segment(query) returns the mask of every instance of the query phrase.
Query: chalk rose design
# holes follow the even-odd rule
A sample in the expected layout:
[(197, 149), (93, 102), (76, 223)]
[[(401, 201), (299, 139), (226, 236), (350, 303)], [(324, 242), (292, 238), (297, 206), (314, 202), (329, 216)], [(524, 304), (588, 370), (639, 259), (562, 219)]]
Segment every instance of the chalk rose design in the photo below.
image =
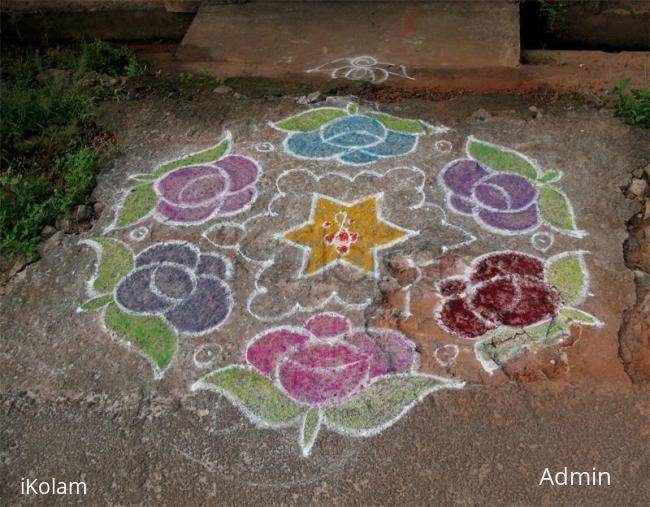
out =
[(217, 328), (227, 317), (232, 306), (232, 301), (229, 288), (225, 281), (230, 278), (232, 269), (229, 261), (219, 255), (200, 253), (196, 247), (187, 243), (168, 242), (151, 246), (135, 257), (135, 268), (119, 282), (115, 289), (115, 300), (121, 308), (130, 313), (146, 315), (158, 315), (164, 317), (179, 334), (193, 335), (207, 333)]
[(253, 338), (246, 347), (245, 364), (226, 367), (209, 374), (193, 386), (193, 390), (206, 389), (221, 393), (242, 410), (250, 420), (262, 426), (276, 428), (294, 425), (300, 426), (299, 442), (304, 456), (308, 456), (322, 425), (341, 434), (351, 436), (369, 436), (378, 433), (394, 423), (419, 401), (433, 391), (444, 388), (459, 388), (464, 384), (450, 379), (416, 373), (417, 355), (413, 344), (400, 333), (389, 329), (354, 329), (348, 319), (335, 313), (323, 313), (312, 316), (299, 327), (285, 326), (270, 329)]
[(581, 237), (585, 233), (577, 230), (573, 210), (566, 194), (550, 184), (559, 180), (562, 175), (559, 171), (542, 172), (534, 161), (517, 152), (471, 138), (466, 143), (466, 152), (471, 158), (454, 160), (445, 166), (438, 176), (439, 182), (447, 194), (447, 204), (454, 212), (472, 217), (487, 230), (499, 234), (524, 234), (535, 230), (544, 223), (552, 229), (571, 236)]
[(350, 103), (346, 109), (332, 108), (316, 108), (278, 122), (273, 125), (276, 129), (289, 133), (284, 142), (285, 151), (296, 157), (311, 160), (323, 160), (334, 159), (349, 165), (365, 165), (385, 158), (403, 156), (416, 150), (419, 136), (430, 132), (447, 130), (443, 128), (435, 128), (421, 121), (405, 119), (377, 112), (358, 113), (358, 105)]
[(229, 316), (234, 302), (227, 282), (232, 278), (233, 269), (229, 260), (218, 254), (202, 252), (192, 244), (181, 242), (167, 242), (154, 244), (135, 256), (127, 245), (116, 239), (103, 237), (84, 242), (96, 250), (100, 259), (97, 272), (90, 286), (90, 294), (95, 297), (80, 306), (80, 311), (93, 311), (101, 309), (104, 325), (118, 341), (137, 351), (151, 363), (157, 378), (161, 377), (172, 362), (180, 335), (192, 336), (205, 334), (216, 330)]
[(464, 275), (447, 277), (436, 284), (440, 299), (435, 312), (435, 319), (441, 327), (451, 333), (467, 339), (481, 339), (476, 346), (477, 356), (485, 355), (486, 346), (504, 361), (521, 343), (515, 337), (524, 334), (529, 345), (566, 337), (571, 324), (598, 326), (602, 323), (586, 312), (570, 306), (580, 304), (586, 297), (588, 290), (588, 276), (582, 252), (576, 251), (559, 254), (544, 261), (531, 255), (509, 251), (502, 251), (483, 255), (474, 260)]
[(444, 168), (440, 176), (443, 183), (450, 193), (448, 199), (449, 206), (456, 212), (473, 216), (484, 225), (499, 232), (520, 233), (532, 230), (539, 226), (540, 220), (537, 203), (538, 193), (537, 188), (525, 177), (515, 174), (493, 173), (474, 160), (465, 159), (455, 161)]
[(223, 217), (238, 214), (250, 208), (257, 198), (256, 185), (262, 170), (257, 162), (245, 156), (228, 154), (232, 143), (230, 133), (224, 140), (210, 149), (161, 166), (152, 174), (141, 174), (131, 177), (140, 183), (129, 190), (120, 208), (115, 226), (122, 227), (130, 225), (150, 216), (161, 222), (178, 225), (192, 225), (202, 223), (214, 217)]
[(154, 187), (159, 199), (155, 209), (163, 217), (171, 221), (185, 224), (200, 223), (213, 216), (228, 216), (239, 212), (248, 207), (258, 194), (255, 187), (260, 171), (258, 165), (251, 159), (241, 156), (227, 156), (211, 164), (188, 166), (174, 170), (157, 181)]
[(438, 286), (438, 291), (444, 297), (443, 302), (437, 313), (438, 322), (455, 334), (468, 338), (475, 338), (500, 325), (521, 327), (529, 325), (556, 314), (560, 300), (559, 293), (545, 281), (543, 263), (538, 259), (524, 254), (505, 252), (492, 254), (480, 258), (474, 263), (468, 278), (452, 277), (442, 280)]

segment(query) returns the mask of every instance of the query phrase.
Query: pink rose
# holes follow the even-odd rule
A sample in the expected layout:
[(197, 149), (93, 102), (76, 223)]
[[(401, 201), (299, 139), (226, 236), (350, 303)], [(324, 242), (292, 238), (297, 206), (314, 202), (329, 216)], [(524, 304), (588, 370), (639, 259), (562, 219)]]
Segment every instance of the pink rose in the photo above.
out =
[(228, 216), (242, 211), (252, 204), (257, 195), (256, 184), (261, 171), (256, 162), (244, 156), (230, 155), (211, 163), (178, 168), (166, 174), (153, 186), (159, 199), (155, 209), (164, 219), (185, 224), (200, 223), (214, 216)]
[(246, 351), (246, 361), (262, 374), (273, 380), (279, 388), (297, 403), (308, 406), (336, 405), (363, 388), (369, 380), (382, 375), (410, 371), (413, 365), (415, 356), (413, 344), (398, 332), (386, 329), (364, 330), (353, 330), (348, 319), (340, 315), (332, 313), (321, 313), (313, 316), (300, 327), (281, 327), (266, 332), (252, 341)]

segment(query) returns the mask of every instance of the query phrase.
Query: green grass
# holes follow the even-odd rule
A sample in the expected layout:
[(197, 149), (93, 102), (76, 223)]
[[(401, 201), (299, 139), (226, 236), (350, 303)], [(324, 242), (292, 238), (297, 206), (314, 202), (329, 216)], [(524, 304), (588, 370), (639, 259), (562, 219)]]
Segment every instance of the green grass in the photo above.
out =
[(218, 86), (224, 84), (225, 80), (223, 78), (212, 75), (210, 71), (205, 66), (199, 73), (181, 72), (178, 76), (179, 83), (186, 85), (192, 84), (198, 86)]
[(0, 81), (0, 254), (7, 256), (20, 256), (30, 260), (36, 258), (41, 231), (45, 225), (52, 224), (56, 219), (69, 217), (75, 206), (90, 203), (100, 154), (93, 143), (93, 135), (97, 130), (93, 123), (97, 102), (106, 97), (106, 85), (95, 77), (102, 75), (127, 78), (143, 75), (148, 69), (130, 50), (95, 41), (64, 47), (41, 48), (11, 47), (2, 49), (2, 70)]
[(556, 27), (557, 20), (567, 11), (568, 7), (565, 3), (557, 0), (541, 0), (540, 7), (540, 13), (546, 21), (547, 26), (552, 32)]
[(617, 116), (622, 117), (626, 124), (635, 125), (640, 125), (647, 128), (650, 127), (650, 90), (630, 89), (628, 93), (629, 82), (629, 78), (625, 78), (610, 92), (615, 96), (616, 100), (614, 105)]

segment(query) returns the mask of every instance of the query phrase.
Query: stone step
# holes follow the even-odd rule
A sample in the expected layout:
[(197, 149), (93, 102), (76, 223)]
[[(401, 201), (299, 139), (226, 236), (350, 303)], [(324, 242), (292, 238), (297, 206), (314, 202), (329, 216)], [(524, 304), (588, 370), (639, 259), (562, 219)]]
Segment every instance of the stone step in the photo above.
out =
[(512, 0), (494, 0), (377, 1), (371, 2), (360, 0), (331, 2), (263, 1), (259, 0), (237, 5), (205, 3), (200, 7), (178, 51), (178, 58), (186, 62), (197, 61), (222, 63), (226, 75), (251, 75), (280, 78), (306, 73), (332, 78), (337, 77), (383, 83), (388, 77), (407, 82), (419, 73), (438, 70), (517, 67), (520, 57), (519, 32), (519, 4)]
[(150, 40), (181, 40), (191, 23), (194, 15), (189, 8), (190, 4), (181, 0), (36, 0), (3, 0), (0, 14), (0, 24), (3, 38), (15, 40), (41, 42), (45, 40), (49, 41), (99, 39), (115, 41)]

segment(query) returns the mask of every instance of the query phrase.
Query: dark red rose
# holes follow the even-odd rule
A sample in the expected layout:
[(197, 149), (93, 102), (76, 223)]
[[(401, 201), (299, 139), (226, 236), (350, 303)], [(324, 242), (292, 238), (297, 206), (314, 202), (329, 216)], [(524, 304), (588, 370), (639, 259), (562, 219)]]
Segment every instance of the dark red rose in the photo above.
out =
[(443, 298), (436, 312), (436, 319), (442, 326), (451, 332), (466, 338), (476, 338), (501, 325), (522, 327), (530, 325), (556, 314), (560, 301), (560, 297), (556, 290), (546, 282), (542, 261), (532, 256), (510, 252), (500, 252), (477, 258), (466, 281), (461, 277), (450, 277), (441, 281), (438, 285), (439, 292)]

